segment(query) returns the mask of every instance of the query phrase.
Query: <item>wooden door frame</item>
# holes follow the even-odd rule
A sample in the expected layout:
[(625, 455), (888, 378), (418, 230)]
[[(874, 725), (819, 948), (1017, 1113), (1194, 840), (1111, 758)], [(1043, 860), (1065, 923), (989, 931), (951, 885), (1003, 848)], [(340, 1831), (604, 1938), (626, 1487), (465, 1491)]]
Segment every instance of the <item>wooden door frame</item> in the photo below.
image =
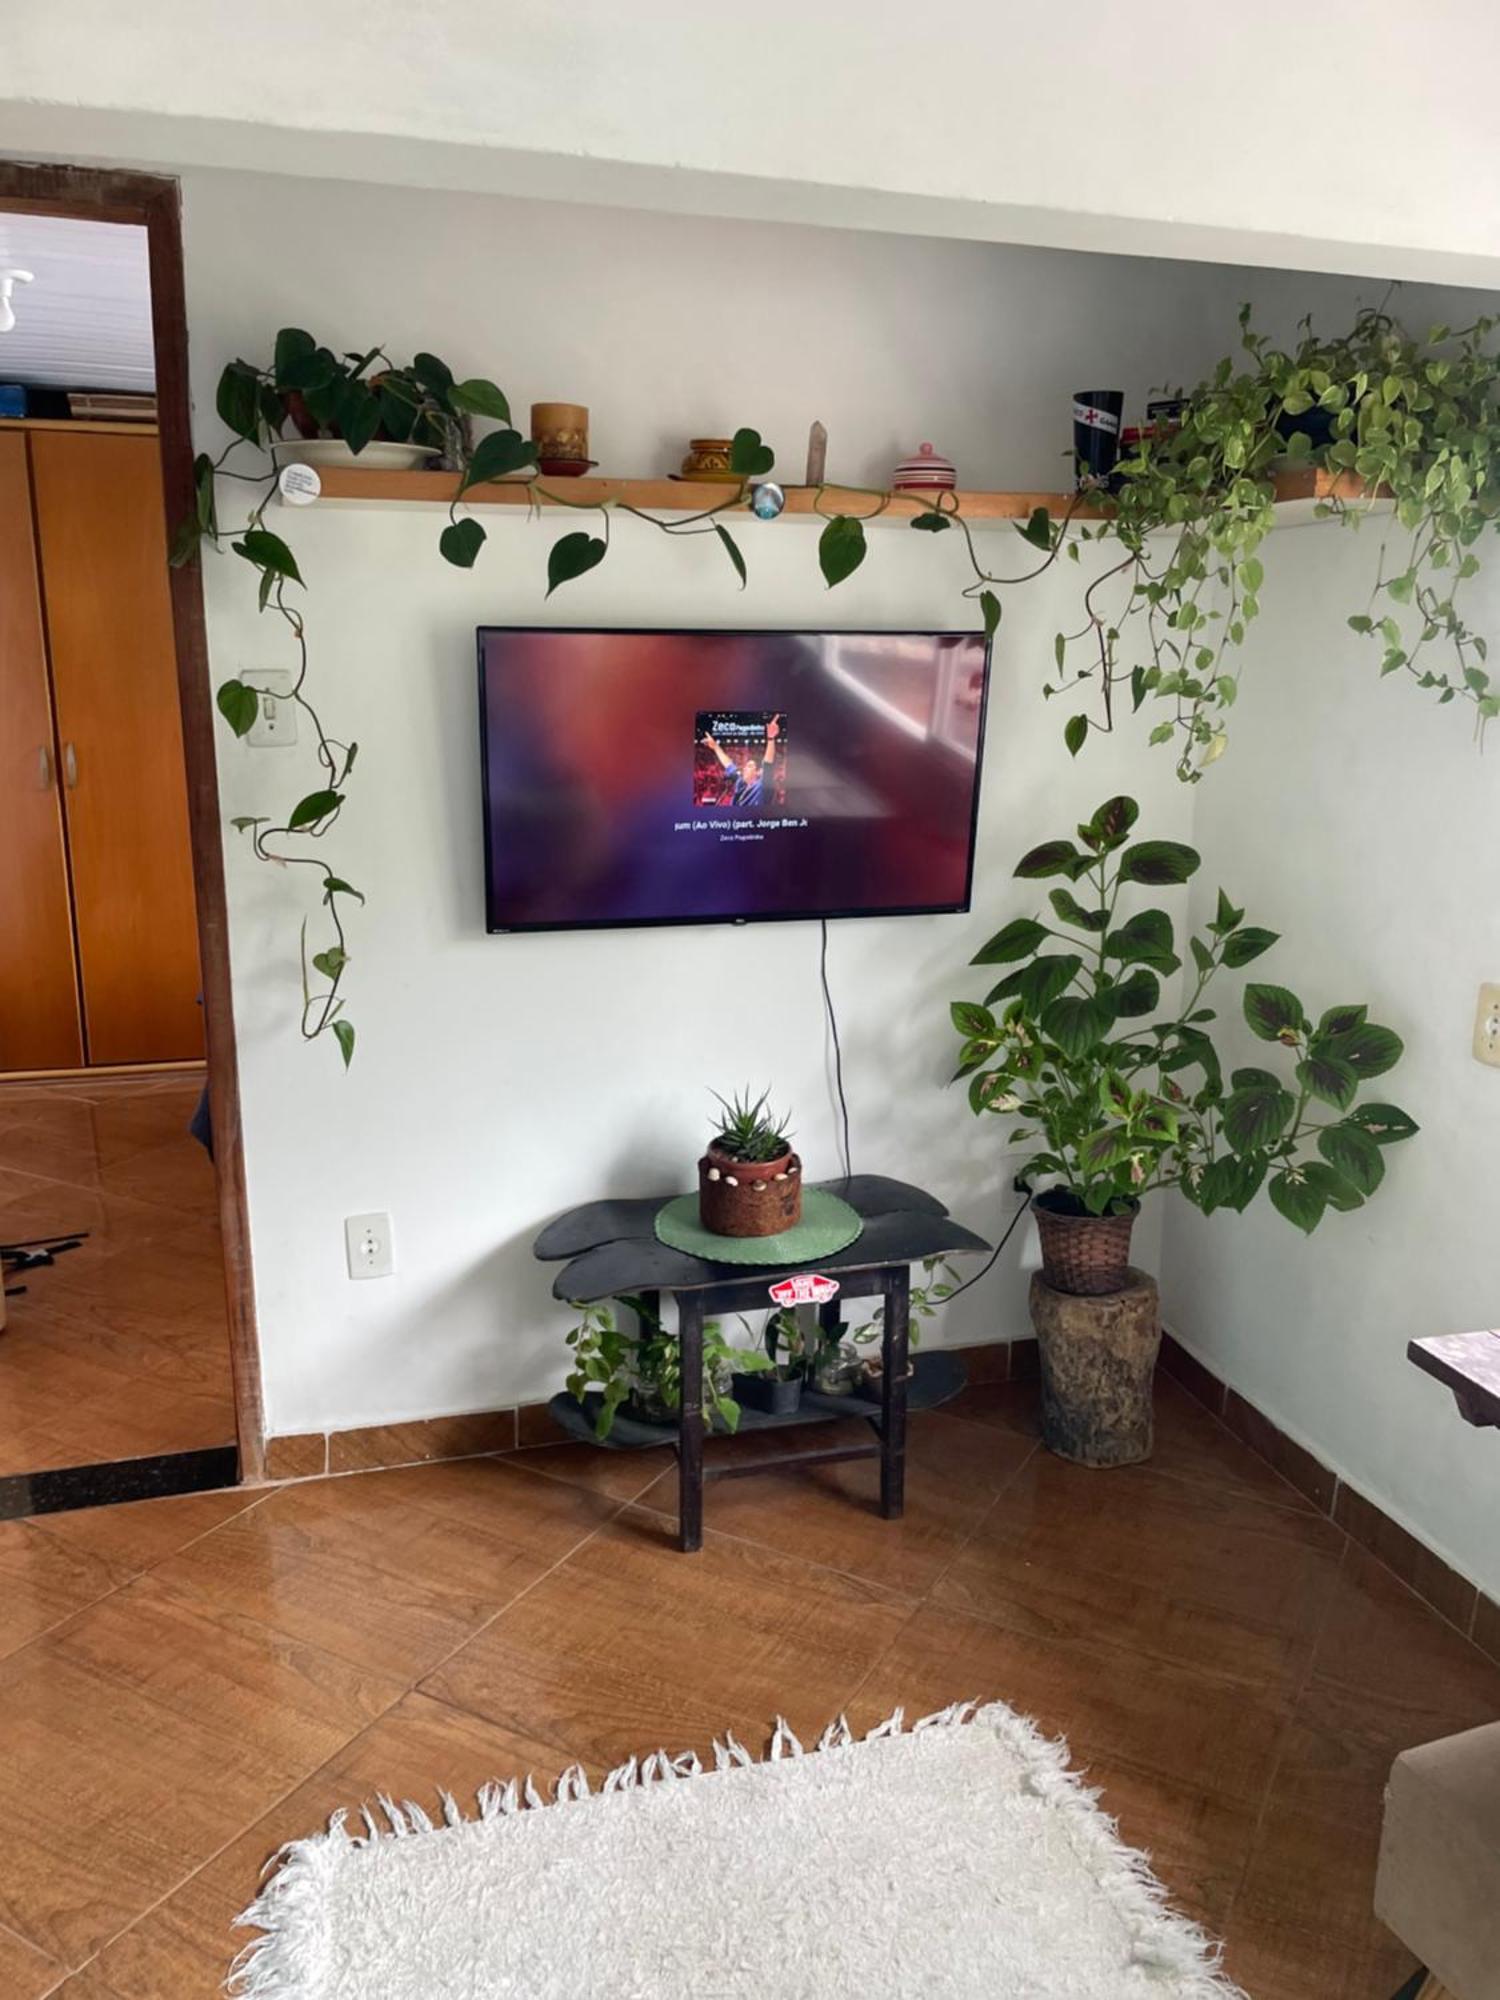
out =
[[(225, 1274), (228, 1334), (242, 1481), (263, 1479), (265, 1450), (261, 1376), (249, 1236), (211, 687), (199, 564), (169, 571), (187, 789), (208, 1061), (208, 1084)], [(186, 312), (178, 182), (158, 174), (0, 160), (0, 209), (144, 226), (147, 231), (159, 434), (168, 541), (195, 504)]]

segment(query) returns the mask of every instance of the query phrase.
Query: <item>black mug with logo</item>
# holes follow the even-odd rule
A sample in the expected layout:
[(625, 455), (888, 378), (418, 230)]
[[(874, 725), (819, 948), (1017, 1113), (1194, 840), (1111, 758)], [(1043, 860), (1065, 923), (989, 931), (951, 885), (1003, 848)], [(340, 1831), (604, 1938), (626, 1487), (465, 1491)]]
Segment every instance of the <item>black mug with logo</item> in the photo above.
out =
[(1073, 399), (1073, 434), (1076, 475), (1079, 486), (1104, 484), (1114, 470), (1119, 454), (1124, 395), (1121, 391), (1092, 390), (1075, 392)]

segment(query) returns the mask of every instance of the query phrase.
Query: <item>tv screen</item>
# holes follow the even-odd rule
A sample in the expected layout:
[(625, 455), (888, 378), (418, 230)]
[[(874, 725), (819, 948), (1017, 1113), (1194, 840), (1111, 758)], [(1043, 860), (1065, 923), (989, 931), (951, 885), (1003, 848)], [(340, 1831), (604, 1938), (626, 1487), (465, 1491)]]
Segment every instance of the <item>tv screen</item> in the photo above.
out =
[(987, 644), (979, 633), (683, 631), (480, 628), (479, 648), (488, 928), (495, 931), (957, 911), (968, 907), (987, 676)]

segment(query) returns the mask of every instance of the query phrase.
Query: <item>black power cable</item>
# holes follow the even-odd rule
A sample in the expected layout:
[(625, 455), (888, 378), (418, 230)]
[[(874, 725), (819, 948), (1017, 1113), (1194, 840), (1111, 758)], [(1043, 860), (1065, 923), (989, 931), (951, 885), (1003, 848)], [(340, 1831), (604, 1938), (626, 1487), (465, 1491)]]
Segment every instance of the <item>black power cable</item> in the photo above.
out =
[(824, 917), (821, 921), (820, 977), (825, 1009), (834, 1051), (836, 1088), (842, 1123), (844, 1177), (847, 1184), (852, 1177), (852, 1155), (850, 1137), (850, 1120), (844, 1082), (841, 1043), (828, 973), (828, 951), (829, 943), (828, 920)]

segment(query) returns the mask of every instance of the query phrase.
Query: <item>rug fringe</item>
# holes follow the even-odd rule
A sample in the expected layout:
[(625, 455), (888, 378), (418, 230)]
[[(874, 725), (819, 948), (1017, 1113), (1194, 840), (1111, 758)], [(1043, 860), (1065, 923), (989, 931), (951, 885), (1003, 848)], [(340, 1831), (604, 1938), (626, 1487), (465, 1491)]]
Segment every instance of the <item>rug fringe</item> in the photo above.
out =
[[(866, 1744), (967, 1725), (991, 1728), (1015, 1752), (1022, 1765), (1022, 1783), (1032, 1795), (1060, 1809), (1077, 1855), (1127, 1931), (1134, 1965), (1183, 1979), (1182, 2000), (1247, 2000), (1220, 1968), (1221, 1947), (1191, 1921), (1175, 1913), (1146, 1856), (1121, 1841), (1116, 1821), (1098, 1810), (1099, 1792), (1070, 1766), (1067, 1742), (1045, 1736), (1035, 1723), (1001, 1703), (957, 1702), (907, 1725), (901, 1706), (864, 1733)], [(284, 1844), (265, 1862), (260, 1892), (235, 1925), (260, 1932), (236, 1954), (223, 1989), (246, 2000), (288, 2000), (320, 1990), (324, 1967), (289, 1962), (287, 1932), (303, 1909), (314, 1902), (340, 1850), (437, 1831), (432, 1816), (418, 1802), (381, 1795), (358, 1811), (363, 1831), (352, 1831), (347, 1810), (333, 1812), (325, 1832)], [(703, 1764), (692, 1750), (676, 1756), (659, 1749), (642, 1758), (632, 1757), (609, 1772), (594, 1795), (581, 1764), (568, 1766), (554, 1782), (552, 1800), (545, 1800), (532, 1779), (487, 1782), (477, 1791), (474, 1814), (466, 1814), (451, 1791), (439, 1792), (443, 1825), (452, 1829), (619, 1792), (642, 1791), (702, 1774)], [(715, 1773), (852, 1748), (860, 1741), (842, 1714), (829, 1723), (809, 1753), (783, 1717), (777, 1717), (764, 1760), (757, 1760), (730, 1730), (712, 1744)]]

